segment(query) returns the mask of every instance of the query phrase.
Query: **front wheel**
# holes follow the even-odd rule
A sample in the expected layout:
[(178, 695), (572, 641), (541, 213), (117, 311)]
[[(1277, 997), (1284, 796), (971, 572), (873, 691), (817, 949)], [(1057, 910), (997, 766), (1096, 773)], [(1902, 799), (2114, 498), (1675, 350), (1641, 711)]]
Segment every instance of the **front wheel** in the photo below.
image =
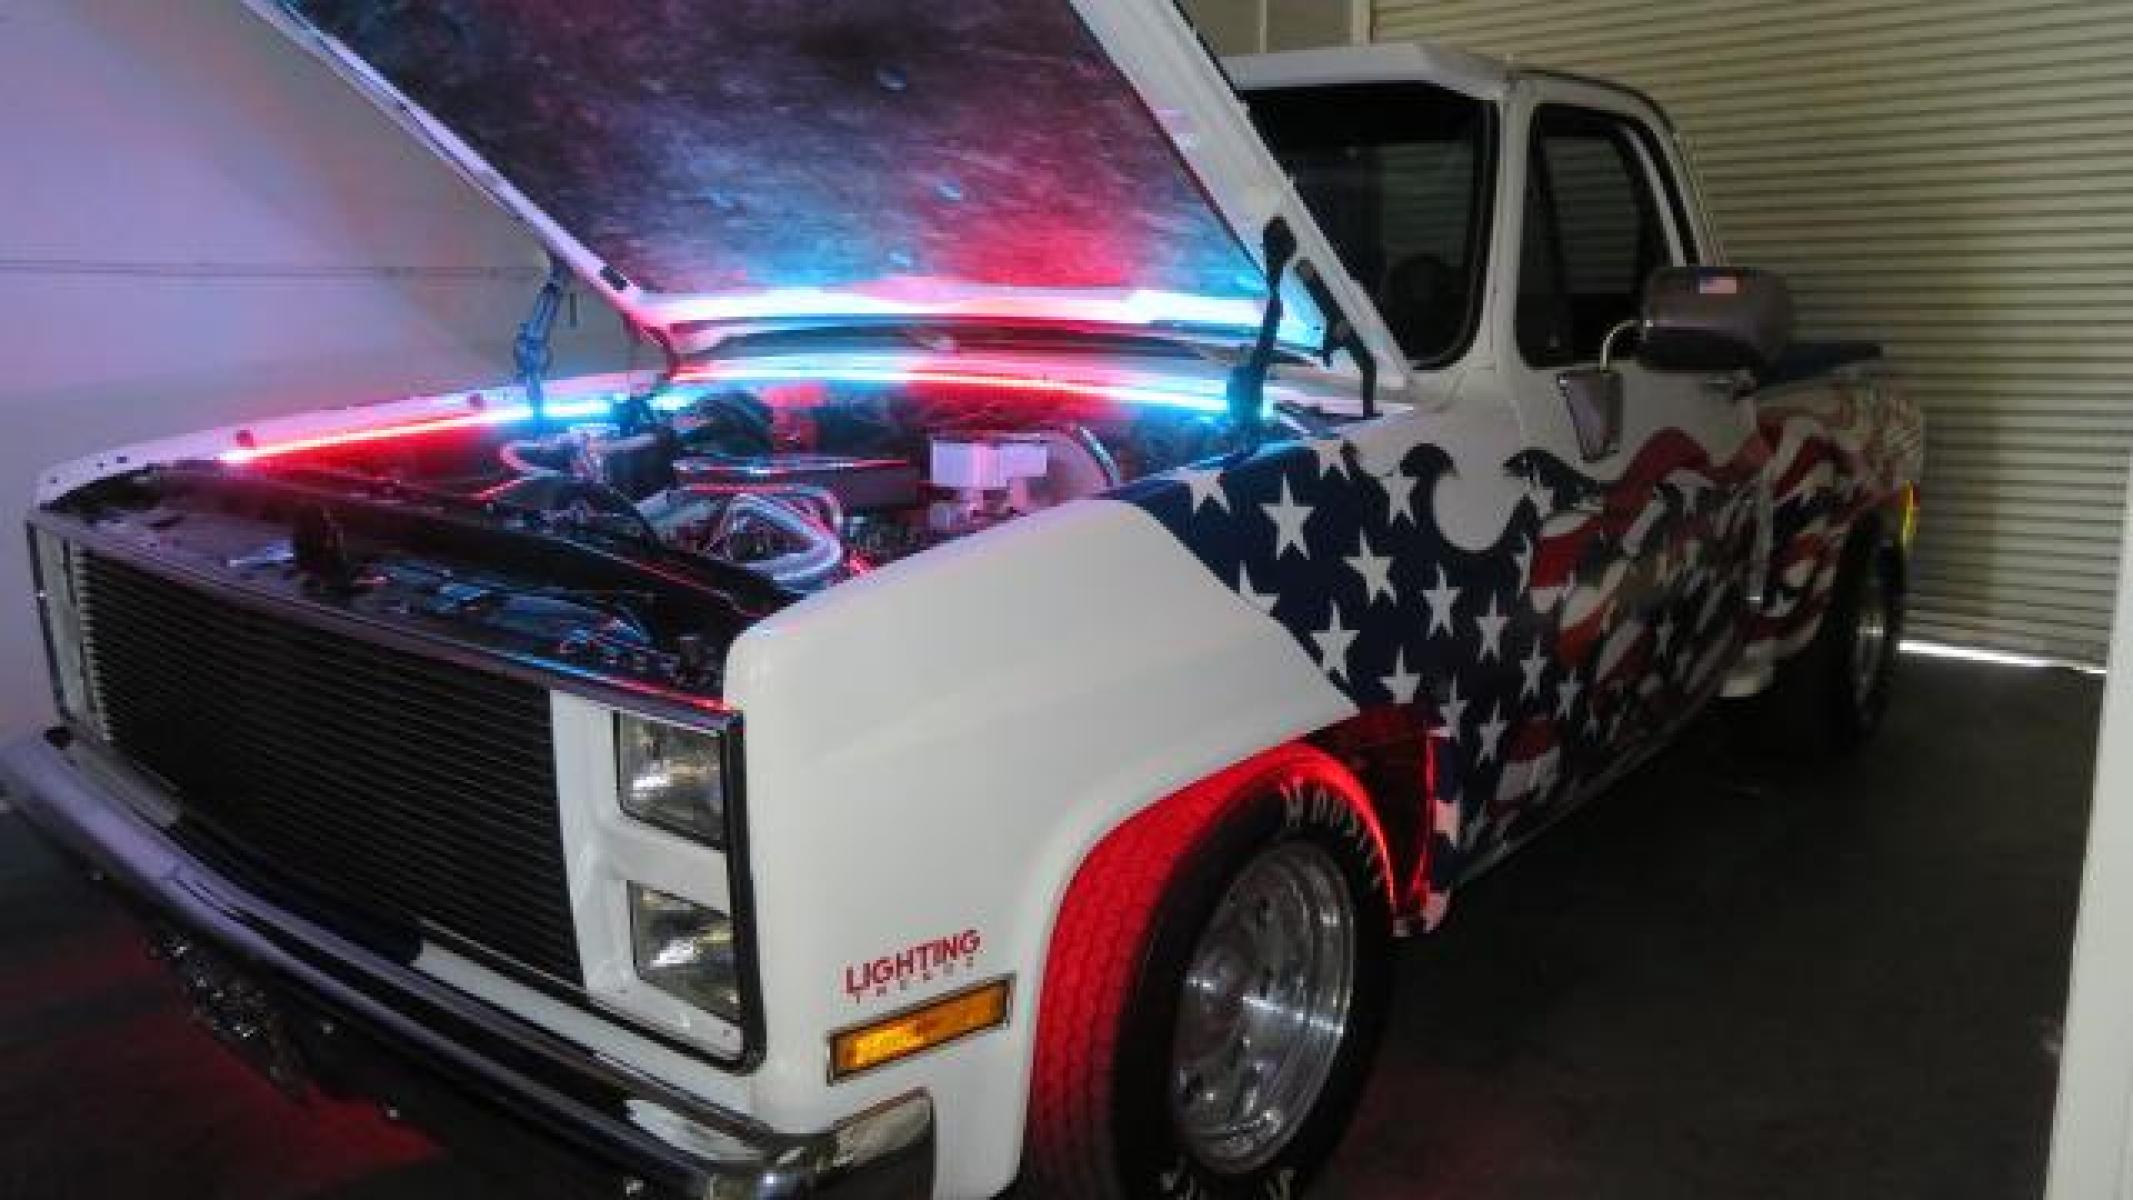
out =
[(1054, 935), (1040, 1013), (1025, 1175), (1035, 1195), (1087, 1197), (1294, 1195), (1334, 1149), (1360, 1094), (1386, 1009), (1393, 914), (1385, 849), (1361, 786), (1337, 762), (1308, 747), (1287, 747), (1223, 773), (1126, 822), (1097, 848), (1074, 880)]

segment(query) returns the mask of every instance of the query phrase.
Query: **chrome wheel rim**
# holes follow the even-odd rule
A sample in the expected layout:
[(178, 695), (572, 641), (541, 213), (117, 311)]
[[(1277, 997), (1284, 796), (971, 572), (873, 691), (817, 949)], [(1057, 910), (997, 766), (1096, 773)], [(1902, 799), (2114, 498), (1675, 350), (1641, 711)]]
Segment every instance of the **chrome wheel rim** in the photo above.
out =
[(1862, 708), (1869, 703), (1878, 684), (1888, 646), (1890, 612), (1885, 583), (1875, 574), (1865, 588), (1857, 615), (1852, 654), (1852, 674), (1855, 699)]
[(1246, 1172), (1261, 1166), (1287, 1145), (1313, 1108), (1328, 1078), (1347, 1028), (1354, 983), (1357, 935), (1355, 914), (1340, 867), (1325, 850), (1308, 842), (1288, 842), (1262, 853), (1232, 882), (1194, 951), (1184, 982), (1172, 1052), (1170, 1091), (1172, 1117), (1187, 1147), (1206, 1165), (1221, 1172)]

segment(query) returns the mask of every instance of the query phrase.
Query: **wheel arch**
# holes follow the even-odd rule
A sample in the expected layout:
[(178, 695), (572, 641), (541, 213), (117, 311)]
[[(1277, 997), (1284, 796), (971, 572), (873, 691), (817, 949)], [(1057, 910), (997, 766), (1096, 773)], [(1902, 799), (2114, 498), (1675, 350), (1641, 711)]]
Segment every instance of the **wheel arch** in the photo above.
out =
[(1899, 587), (1908, 588), (1908, 538), (1917, 514), (1917, 479), (1922, 467), (1922, 420), (1902, 389), (1879, 377), (1854, 378), (1841, 376), (1806, 383), (1766, 400), (1758, 421), (1773, 450), (1767, 476), (1770, 486), (1770, 557), (1761, 605), (1751, 618), (1750, 637), (1774, 662), (1787, 659), (1811, 642), (1819, 630), (1844, 550), (1863, 523), (1897, 551)]
[[(1243, 796), (1247, 784), (1299, 756), (1309, 756), (1353, 785), (1353, 791), (1392, 877), (1386, 881), (1389, 901), (1397, 914), (1405, 905), (1400, 869), (1411, 860), (1406, 847), (1387, 829), (1385, 802), (1370, 780), (1383, 766), (1383, 749), (1360, 745), (1354, 727), (1364, 719), (1360, 716), (1305, 735), (1273, 742), (1155, 799), (1113, 811), (1108, 821), (1075, 826), (1071, 839), (1078, 848), (1067, 855), (1065, 872), (1051, 871), (1049, 917), (1040, 940), (1047, 953), (1058, 932), (1059, 916), (1065, 901), (1109, 844), (1135, 823), (1181, 811), (1179, 837), (1185, 837), (1213, 822), (1228, 804)], [(1418, 783), (1414, 794), (1424, 794)]]

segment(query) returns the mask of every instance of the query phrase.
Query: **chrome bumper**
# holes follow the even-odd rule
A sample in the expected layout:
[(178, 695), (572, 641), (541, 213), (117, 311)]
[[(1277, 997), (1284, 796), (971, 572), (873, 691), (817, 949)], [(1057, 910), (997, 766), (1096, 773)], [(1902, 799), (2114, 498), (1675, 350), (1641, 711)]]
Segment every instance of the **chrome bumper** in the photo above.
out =
[[(394, 1091), (378, 1098), (417, 1115), (436, 1106), (406, 1101), (397, 1089), (437, 1089), (453, 1097), (452, 1112), (479, 1111), (501, 1126), (530, 1130), (627, 1194), (710, 1198), (921, 1197), (931, 1194), (935, 1121), (929, 1097), (914, 1092), (818, 1133), (785, 1135), (602, 1059), (373, 951), (367, 950), (259, 895), (203, 861), (76, 762), (63, 729), (0, 750), (0, 774), (13, 800), (38, 830), (113, 886), (150, 921), (227, 957), (286, 1001), (307, 1054), (332, 1054), (364, 1063), (362, 1090)], [(644, 1112), (659, 1112), (676, 1136), (662, 1137), (640, 1122)]]

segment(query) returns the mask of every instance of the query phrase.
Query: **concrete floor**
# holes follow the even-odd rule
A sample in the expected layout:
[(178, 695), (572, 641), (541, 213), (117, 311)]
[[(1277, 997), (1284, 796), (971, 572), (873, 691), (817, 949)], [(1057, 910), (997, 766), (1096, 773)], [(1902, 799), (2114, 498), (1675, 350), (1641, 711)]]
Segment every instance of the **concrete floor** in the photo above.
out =
[[(1400, 1010), (1355, 1129), (1317, 1194), (1363, 1200), (1639, 1197), (2024, 1197), (2041, 1189), (2100, 688), (2080, 675), (1911, 659), (1889, 727), (1866, 759), (1788, 778), (1736, 763), (1700, 736), (1464, 893), (1442, 933), (1402, 949)], [(0, 1195), (387, 1199), (482, 1194), (481, 1178), (416, 1135), (358, 1106), (292, 1106), (193, 1029), (117, 914), (30, 840), (15, 816), (0, 816)]]

